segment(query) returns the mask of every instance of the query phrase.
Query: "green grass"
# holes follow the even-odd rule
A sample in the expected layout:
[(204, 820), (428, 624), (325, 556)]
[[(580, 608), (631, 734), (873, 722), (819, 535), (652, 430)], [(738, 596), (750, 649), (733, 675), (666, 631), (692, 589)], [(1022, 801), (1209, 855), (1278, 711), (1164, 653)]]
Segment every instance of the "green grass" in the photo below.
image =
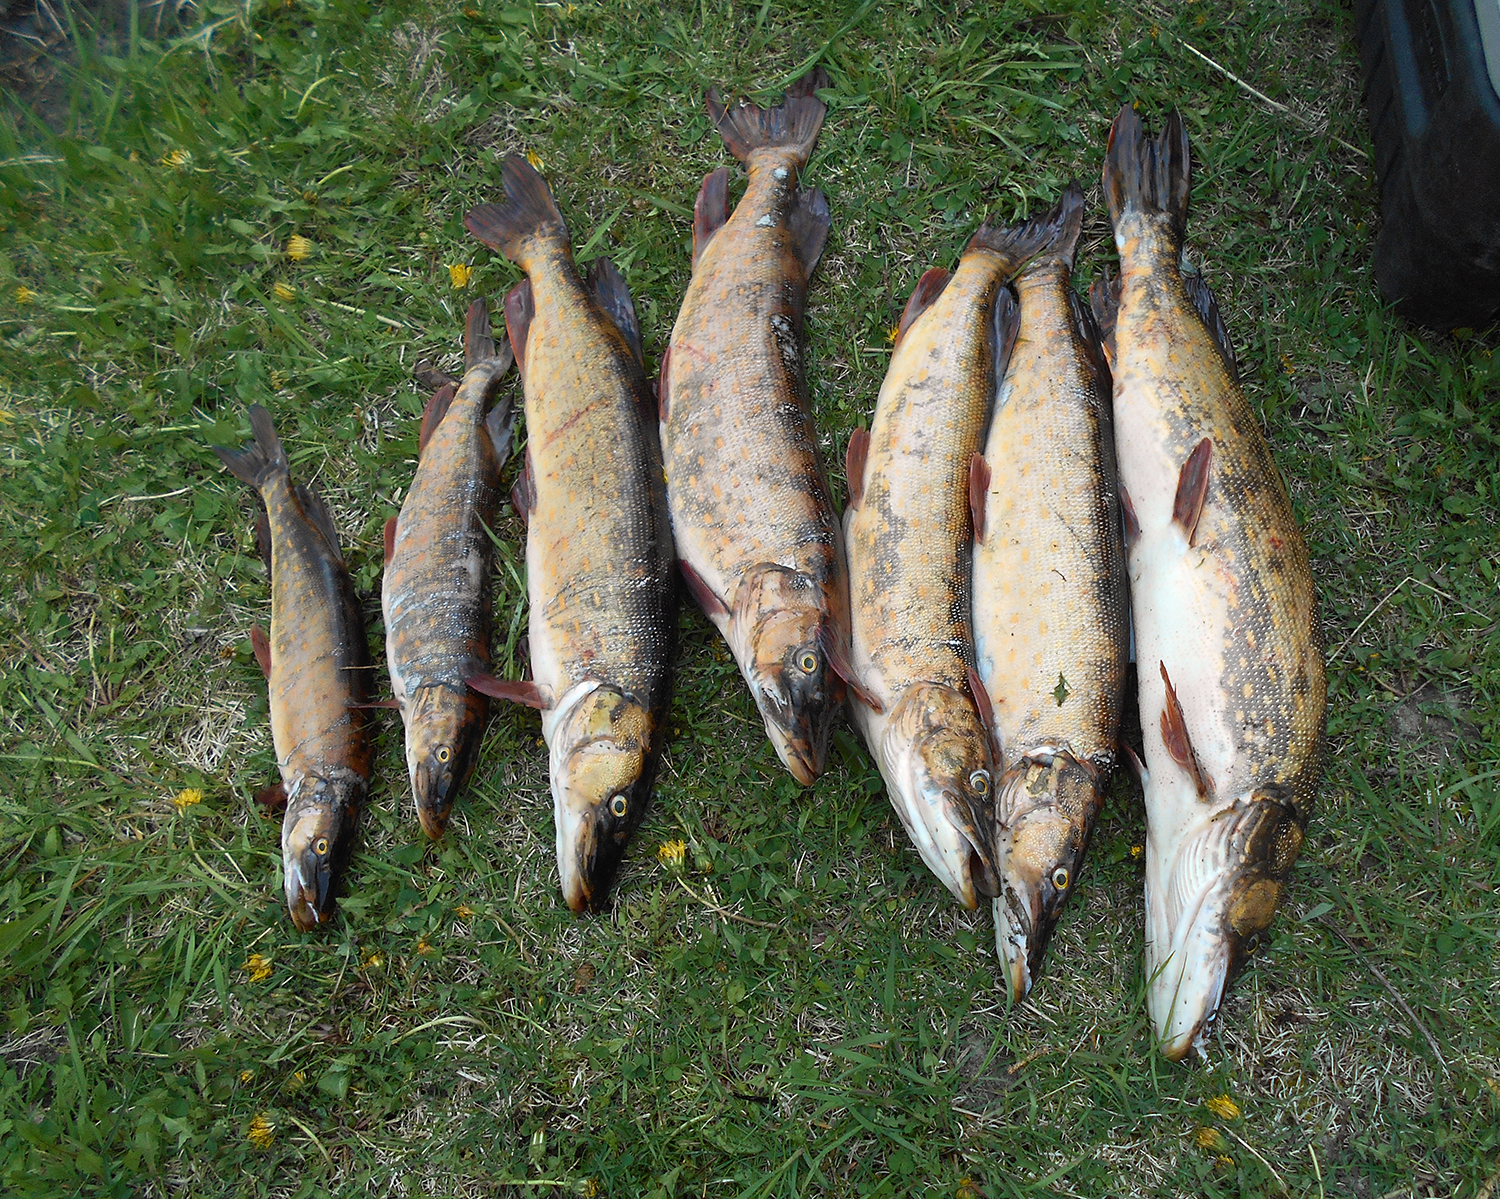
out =
[[(45, 125), (11, 100), (0, 139), (0, 1052), (0, 1190), (19, 1195), (694, 1195), (1463, 1196), (1493, 1184), (1500, 1148), (1500, 639), (1495, 638), (1500, 380), (1496, 333), (1424, 339), (1382, 310), (1367, 268), (1378, 209), (1363, 121), (1348, 11), (1324, 0), (1166, 6), (1031, 2), (500, 5), (289, 3), (188, 9), (183, 43), (128, 38), (83, 58)], [(441, 846), (419, 836), (392, 719), (342, 921), (320, 936), (297, 935), (280, 908), (277, 831), (248, 798), (274, 776), (263, 687), (245, 637), (269, 601), (249, 531), (253, 502), (205, 450), (242, 439), (247, 402), (271, 406), (297, 466), (328, 495), (370, 613), (377, 614), (381, 529), (413, 471), (420, 359), (457, 363), (463, 306), (510, 285), (514, 269), (466, 239), (461, 213), (497, 189), (499, 154), (528, 147), (542, 158), (578, 242), (615, 256), (634, 290), (653, 364), (688, 280), (689, 212), (701, 175), (727, 160), (700, 107), (708, 83), (770, 95), (816, 56), (832, 76), (829, 122), (807, 177), (828, 192), (835, 225), (808, 312), (812, 392), (832, 463), (872, 409), (897, 315), (922, 268), (947, 263), (983, 216), (1014, 217), (1078, 176), (1091, 187), (1083, 275), (1113, 255), (1096, 184), (1109, 120), (1121, 102), (1184, 110), (1198, 164), (1189, 242), (1217, 292), (1311, 545), (1332, 661), (1328, 784), (1280, 919), (1228, 1002), (1208, 1068), (1173, 1068), (1153, 1054), (1142, 1001), (1142, 807), (1129, 781), (1117, 779), (1083, 883), (1031, 1002), (1008, 1012), (997, 982), (989, 917), (955, 908), (906, 844), (865, 752), (842, 730), (828, 777), (803, 794), (777, 764), (718, 636), (686, 614), (667, 765), (608, 917), (577, 921), (559, 903), (539, 722), (521, 708), (495, 714), (478, 775)], [(496, 634), (515, 650), (521, 529), (506, 513)], [(687, 840), (689, 873), (680, 881), (655, 860), (658, 843)], [(1287, 107), (1256, 101), (1186, 43)], [(292, 233), (317, 246), (301, 264), (285, 254)]]

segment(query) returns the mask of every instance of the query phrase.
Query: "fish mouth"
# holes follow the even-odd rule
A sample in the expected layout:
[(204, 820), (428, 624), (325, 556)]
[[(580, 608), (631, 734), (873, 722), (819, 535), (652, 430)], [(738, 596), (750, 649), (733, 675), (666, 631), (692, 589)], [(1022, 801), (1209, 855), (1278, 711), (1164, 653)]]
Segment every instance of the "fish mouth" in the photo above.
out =
[(993, 899), (992, 908), (995, 926), (997, 952), (1007, 984), (1011, 1003), (1020, 1003), (1028, 996), (1033, 980), (1033, 958), (1041, 959), (1034, 947), (1036, 942), (1033, 937), (1035, 908), (1030, 901), (1033, 897), (1022, 890), (1005, 885), (1001, 895)]
[(824, 771), (831, 721), (831, 712), (825, 714), (803, 713), (801, 719), (783, 723), (784, 713), (772, 711), (768, 703), (762, 706), (763, 720), (770, 740), (780, 760), (800, 785), (805, 787), (813, 784)]
[(284, 852), (285, 892), (288, 912), (295, 926), (302, 932), (310, 932), (333, 919), (335, 909), (332, 866), (327, 853), (321, 856), (309, 848)]
[(435, 841), (443, 836), (451, 816), (457, 789), (452, 771), (428, 761), (418, 763), (412, 774), (412, 785), (418, 820), (424, 833)]

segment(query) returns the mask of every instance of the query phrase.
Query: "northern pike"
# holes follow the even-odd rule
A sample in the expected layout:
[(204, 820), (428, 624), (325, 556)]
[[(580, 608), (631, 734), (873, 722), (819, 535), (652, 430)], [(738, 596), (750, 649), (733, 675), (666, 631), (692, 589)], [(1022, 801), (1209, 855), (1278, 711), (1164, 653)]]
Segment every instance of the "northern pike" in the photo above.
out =
[(539, 707), (547, 745), (562, 890), (572, 911), (601, 910), (630, 838), (645, 815), (664, 740), (677, 621), (673, 542), (667, 512), (653, 390), (644, 370), (639, 327), (626, 283), (609, 259), (597, 260), (586, 285), (574, 263), (568, 231), (546, 182), (521, 157), (511, 156), (502, 168), (505, 203), (479, 205), (465, 217), (469, 232), (519, 265), (527, 276), (505, 300), (506, 325), (524, 383), (527, 442), (525, 466), (512, 496), (526, 524), (532, 682), (491, 687), (491, 693)]
[(492, 538), (500, 496), (500, 474), (511, 448), (512, 405), (507, 397), (490, 407), (512, 362), (509, 344), (494, 345), (486, 305), (481, 300), (469, 308), (465, 334), (465, 373), (457, 386), (446, 385), (433, 396), (423, 415), (417, 468), (398, 517), (387, 522), (383, 601), (387, 657), (393, 692), (405, 726), (405, 751), (419, 823), (430, 838), (442, 836), (457, 796), (476, 766), (487, 716), (488, 696), (474, 686), (490, 680)]
[(1321, 768), (1327, 686), (1307, 550), (1258, 419), (1239, 386), (1227, 332), (1206, 284), (1180, 267), (1190, 188), (1190, 147), (1181, 120), (1172, 112), (1158, 138), (1147, 137), (1134, 111), (1125, 106), (1113, 124), (1103, 176), (1121, 267), (1112, 352), (1115, 422), (1145, 750), (1146, 858), (1146, 957), (1150, 1012), (1163, 1054), (1175, 1061), (1204, 1046), (1228, 983), (1254, 938), (1269, 926), (1302, 843)]
[(934, 269), (924, 273), (903, 313), (894, 350), (868, 432), (858, 429), (849, 441), (847, 461), (850, 501), (845, 520), (851, 587), (853, 716), (885, 780), (888, 796), (924, 861), (964, 907), (977, 908), (978, 894), (997, 895), (993, 837), (992, 757), (989, 740), (987, 695), (976, 673), (970, 610), (972, 528), (969, 471), (982, 442), (996, 386), (1014, 330), (1015, 304), (1003, 286), (1008, 260), (991, 246), (995, 231), (984, 226), (970, 242), (953, 274)]
[(373, 670), (363, 617), (327, 507), (310, 487), (291, 482), (288, 461), (268, 411), (257, 404), (248, 410), (255, 442), (238, 452), (216, 446), (213, 450), (234, 476), (256, 489), (266, 505), (257, 535), (270, 572), (272, 609), (270, 638), (257, 626), (250, 633), (256, 657), (267, 678), (272, 735), (281, 781), (272, 791), (285, 805), (282, 839), (285, 896), (292, 922), (305, 932), (332, 918), (372, 773), (372, 739), (365, 707), (373, 691)]
[(764, 111), (748, 102), (725, 108), (713, 90), (708, 95), (708, 114), (730, 151), (749, 171), (748, 189), (730, 216), (727, 168), (706, 176), (694, 208), (692, 277), (663, 359), (659, 392), (668, 499), (682, 574), (689, 590), (730, 646), (778, 756), (800, 784), (808, 785), (824, 770), (831, 720), (843, 697), (835, 662), (848, 656), (848, 583), (833, 501), (821, 458), (804, 375), (803, 326), (806, 287), (821, 255), (831, 221), (822, 192), (799, 187), (799, 178), (820, 133), (826, 108), (812, 93), (827, 82), (819, 70), (791, 85), (782, 105)]
[(989, 695), (996, 766), (997, 864), (1002, 892), (993, 902), (997, 947), (1015, 1003), (1029, 993), (1061, 909), (1075, 888), (1116, 755), (1127, 665), (1128, 593), (1119, 514), (1109, 379), (1092, 316), (1069, 282), (1082, 221), (1083, 195), (1075, 183), (1050, 213), (995, 233), (996, 250), (1006, 259), (1019, 299), (1019, 332), (995, 401), (985, 449), (970, 475), (974, 488), (973, 615), (977, 669)]

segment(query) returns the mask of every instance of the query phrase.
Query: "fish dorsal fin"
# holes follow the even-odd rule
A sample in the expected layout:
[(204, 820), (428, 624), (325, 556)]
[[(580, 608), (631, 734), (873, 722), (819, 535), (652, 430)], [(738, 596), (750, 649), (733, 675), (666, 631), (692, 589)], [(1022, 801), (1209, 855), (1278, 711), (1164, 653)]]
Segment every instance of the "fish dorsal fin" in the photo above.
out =
[(1069, 308), (1075, 330), (1087, 362), (1097, 376), (1108, 376), (1109, 366), (1103, 351), (1098, 327), (1089, 304), (1077, 291), (1069, 286), (1067, 293)]
[(521, 704), (540, 710), (546, 710), (552, 706), (550, 696), (534, 681), (503, 680), (485, 672), (480, 672), (465, 678), (465, 683), (474, 690), (487, 696)]
[(1166, 700), (1160, 720), (1160, 730), (1166, 749), (1174, 762), (1191, 775), (1200, 799), (1208, 801), (1213, 799), (1213, 788), (1195, 754), (1187, 728), (1183, 711), (1165, 665), (1162, 661), (1159, 669), (1165, 686)]
[(464, 339), (465, 370), (495, 356), (495, 346), (487, 302), (481, 299), (473, 302), (467, 312)]
[(1007, 287), (1001, 287), (997, 292), (994, 307), (991, 332), (995, 393), (997, 398), (1006, 375), (1019, 332), (1020, 322), (1020, 308), (1012, 292)]
[(715, 594), (709, 586), (686, 560), (679, 559), (678, 566), (688, 590), (705, 614), (712, 619), (725, 618), (729, 615), (729, 609), (723, 600)]
[(1181, 469), (1173, 507), (1173, 521), (1180, 525), (1190, 545), (1194, 544), (1195, 535), (1208, 493), (1212, 456), (1212, 439), (1204, 438), (1195, 447)]
[(340, 563), (344, 561), (337, 533), (331, 515), (321, 497), (307, 485), (296, 484), (294, 491), (300, 507), (311, 525), (320, 533), (333, 555)]
[(398, 517), (392, 516), (385, 521), (383, 530), (385, 557), (387, 564), (394, 555), (398, 523)]
[(856, 510), (862, 502), (867, 459), (870, 440), (869, 430), (858, 428), (851, 433), (846, 452), (846, 478), (849, 495), (849, 507)]
[(493, 406), (485, 418), (485, 426), (496, 460), (496, 471), (503, 469), (511, 454), (514, 442), (514, 428), (516, 408), (509, 396), (503, 398)]
[(895, 344), (899, 346), (909, 328), (939, 297), (951, 277), (951, 273), (941, 268), (932, 268), (922, 274), (904, 309), (898, 326)]
[(884, 708), (881, 700), (861, 684), (844, 647), (835, 633), (826, 624), (819, 627), (818, 641), (830, 668), (845, 684), (851, 694), (875, 714), (883, 714)]
[(968, 479), (968, 495), (974, 539), (977, 544), (984, 544), (986, 525), (987, 497), (991, 479), (991, 472), (983, 455), (977, 452), (971, 458)]
[(1230, 337), (1215, 296), (1202, 275), (1195, 271), (1186, 269), (1181, 272), (1187, 293), (1214, 343), (1232, 380), (1238, 381), (1239, 376), (1237, 360)]
[(1090, 287), (1089, 298), (1099, 346), (1104, 355), (1107, 367), (1113, 372), (1115, 361), (1115, 328), (1121, 289), (1121, 279), (1112, 279), (1106, 267)]
[(715, 233), (728, 221), (730, 212), (728, 193), (729, 169), (722, 167), (704, 176), (694, 208), (692, 262), (695, 266)]
[(425, 449), (431, 438), (443, 420), (456, 394), (456, 386), (450, 383), (442, 387), (430, 397), (422, 416), (419, 434), (419, 456)]
[(831, 215), (826, 198), (819, 188), (812, 188), (799, 191), (792, 206), (789, 219), (790, 229), (804, 266), (806, 278), (811, 278), (821, 257), (831, 225)]
[(253, 653), (264, 675), (269, 679), (272, 667), (272, 654), (269, 640), (264, 630), (258, 625), (253, 625), (250, 631), (250, 640)]
[(589, 272), (589, 285), (601, 307), (623, 334), (638, 363), (644, 364), (641, 332), (628, 285), (610, 258), (602, 257), (593, 262)]
[(272, 565), (272, 543), (269, 516), (263, 509), (258, 515), (255, 528), (257, 550), (263, 561), (267, 571), (270, 572)]
[(507, 334), (517, 369), (524, 381), (526, 370), (526, 346), (529, 327), (535, 313), (532, 291), (529, 279), (522, 279), (507, 295), (504, 302), (504, 311)]

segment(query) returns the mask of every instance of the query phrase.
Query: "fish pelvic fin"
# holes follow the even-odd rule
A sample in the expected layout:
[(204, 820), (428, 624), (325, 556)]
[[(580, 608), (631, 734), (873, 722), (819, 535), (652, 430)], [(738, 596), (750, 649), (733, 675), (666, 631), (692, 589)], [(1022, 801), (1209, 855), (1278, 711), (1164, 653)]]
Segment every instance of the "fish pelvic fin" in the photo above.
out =
[(588, 272), (588, 283), (602, 309), (621, 332), (638, 363), (643, 365), (644, 359), (641, 330), (628, 285), (611, 259), (605, 257), (595, 261)]
[(1130, 207), (1144, 215), (1164, 214), (1173, 233), (1180, 242), (1186, 224), (1191, 178), (1191, 160), (1188, 138), (1180, 116), (1175, 110), (1168, 113), (1162, 132), (1154, 138), (1147, 133), (1130, 104), (1123, 106), (1112, 125), (1103, 173), (1103, 187), (1112, 220), (1118, 229), (1121, 214)]
[(848, 507), (856, 510), (862, 501), (870, 437), (868, 429), (857, 428), (851, 432), (845, 458), (846, 478), (849, 496)]
[(262, 405), (252, 405), (248, 411), (254, 442), (239, 451), (217, 446), (211, 448), (232, 474), (243, 482), (259, 490), (274, 476), (288, 474), (288, 462), (268, 411)]
[(1182, 529), (1190, 546), (1194, 544), (1198, 526), (1207, 498), (1211, 474), (1213, 441), (1209, 438), (1203, 438), (1192, 451), (1181, 469), (1173, 507), (1173, 519)]
[(973, 236), (966, 252), (988, 251), (1001, 259), (1007, 281), (1031, 270), (1058, 263), (1071, 272), (1082, 225), (1084, 199), (1082, 190), (1076, 181), (1069, 183), (1058, 203), (1046, 212), (1013, 225), (991, 226), (985, 223)]
[(505, 195), (505, 202), (481, 204), (465, 215), (465, 225), (473, 237), (524, 268), (528, 242), (538, 241), (567, 243), (569, 238), (567, 227), (545, 180), (522, 156), (513, 154), (506, 158), (502, 168), (502, 184)]
[(710, 89), (705, 100), (709, 117), (731, 154), (746, 166), (753, 151), (764, 148), (784, 149), (793, 152), (799, 166), (806, 163), (817, 141), (826, 113), (826, 106), (813, 95), (815, 91), (828, 85), (827, 73), (819, 66), (789, 85), (782, 104), (765, 110), (744, 100), (726, 107), (715, 89)]

